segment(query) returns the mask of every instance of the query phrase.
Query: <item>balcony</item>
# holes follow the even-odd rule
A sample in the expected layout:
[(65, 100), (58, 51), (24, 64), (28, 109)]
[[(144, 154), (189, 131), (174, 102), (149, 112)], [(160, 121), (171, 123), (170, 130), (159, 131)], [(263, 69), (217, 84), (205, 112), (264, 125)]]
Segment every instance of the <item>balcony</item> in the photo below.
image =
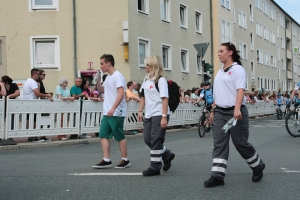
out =
[(287, 71), (287, 79), (292, 79), (293, 75), (292, 77), (292, 71)]
[(291, 51), (287, 50), (287, 59), (291, 60), (292, 59), (292, 55)]
[(291, 39), (291, 33), (287, 28), (286, 31), (286, 38)]

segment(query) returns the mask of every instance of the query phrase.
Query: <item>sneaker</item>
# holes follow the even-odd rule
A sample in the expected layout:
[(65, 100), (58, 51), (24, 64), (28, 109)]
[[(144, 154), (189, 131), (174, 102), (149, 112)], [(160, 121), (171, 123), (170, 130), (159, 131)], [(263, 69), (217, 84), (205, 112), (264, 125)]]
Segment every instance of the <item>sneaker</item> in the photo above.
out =
[(68, 138), (71, 139), (78, 139), (78, 135), (77, 134), (73, 134)]
[(265, 167), (265, 164), (262, 169), (257, 171), (255, 170), (253, 170), (252, 181), (255, 182), (259, 182), (263, 177), (263, 171)]
[(44, 140), (42, 139), (40, 139), (36, 137), (31, 137), (27, 139), (29, 140), (27, 141), (32, 142), (44, 142)]
[(102, 169), (104, 168), (108, 168), (112, 166), (112, 162), (111, 161), (107, 162), (105, 160), (101, 160), (98, 164), (93, 165), (93, 168)]
[(224, 180), (219, 179), (215, 177), (212, 177), (212, 175), (209, 179), (204, 182), (204, 186), (207, 187), (213, 187), (221, 185), (222, 185), (226, 184), (224, 182)]
[(91, 136), (85, 135), (81, 135), (80, 138), (83, 139), (87, 139), (91, 138)]
[(52, 140), (48, 138), (47, 139), (45, 136), (38, 138), (46, 142), (50, 142)]
[(160, 175), (160, 171), (156, 171), (150, 168), (146, 169), (148, 170), (143, 171), (143, 175), (146, 176), (151, 176)]
[(115, 167), (115, 168), (120, 169), (124, 169), (129, 167), (130, 165), (130, 164), (129, 160), (126, 161), (122, 159), (120, 163), (116, 166)]
[(173, 153), (171, 153), (171, 156), (169, 160), (164, 160), (164, 164), (163, 169), (164, 171), (168, 171), (171, 166), (171, 161), (175, 158), (175, 154)]

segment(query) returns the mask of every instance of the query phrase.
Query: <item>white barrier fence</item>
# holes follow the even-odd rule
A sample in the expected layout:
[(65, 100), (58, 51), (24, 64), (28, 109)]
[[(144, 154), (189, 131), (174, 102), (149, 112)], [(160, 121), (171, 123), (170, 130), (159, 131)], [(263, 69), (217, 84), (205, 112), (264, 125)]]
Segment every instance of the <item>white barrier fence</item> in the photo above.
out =
[[(56, 135), (75, 134), (80, 135), (84, 133), (97, 133), (101, 124), (101, 120), (103, 116), (103, 102), (99, 102), (87, 100), (81, 102), (77, 100), (73, 102), (58, 100), (51, 101), (47, 100), (34, 100), (8, 99), (6, 111), (7, 115), (4, 129), (4, 114), (5, 102), (2, 98), (0, 101), (0, 139), (45, 136)], [(181, 125), (196, 124), (202, 112), (203, 107), (196, 107), (191, 103), (183, 103), (178, 106), (175, 112), (170, 114), (169, 126), (176, 126)], [(136, 130), (143, 129), (143, 123), (138, 121), (138, 112), (139, 104), (135, 102), (127, 102), (127, 115), (124, 122), (124, 130)], [(253, 105), (249, 104), (246, 105), (249, 112), (249, 117), (275, 113), (276, 107), (273, 102), (259, 102)], [(285, 105), (283, 105), (281, 110), (285, 111)]]

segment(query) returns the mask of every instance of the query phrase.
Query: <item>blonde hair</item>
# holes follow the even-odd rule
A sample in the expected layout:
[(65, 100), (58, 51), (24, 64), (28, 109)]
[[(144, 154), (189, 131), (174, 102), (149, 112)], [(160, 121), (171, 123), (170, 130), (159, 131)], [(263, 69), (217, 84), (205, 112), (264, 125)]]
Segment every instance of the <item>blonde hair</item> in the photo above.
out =
[(164, 71), (161, 59), (160, 57), (156, 55), (155, 56), (151, 55), (153, 56), (149, 56), (146, 58), (144, 60), (145, 65), (148, 65), (151, 69), (147, 76), (153, 78), (155, 83), (158, 81), (159, 77), (164, 75)]

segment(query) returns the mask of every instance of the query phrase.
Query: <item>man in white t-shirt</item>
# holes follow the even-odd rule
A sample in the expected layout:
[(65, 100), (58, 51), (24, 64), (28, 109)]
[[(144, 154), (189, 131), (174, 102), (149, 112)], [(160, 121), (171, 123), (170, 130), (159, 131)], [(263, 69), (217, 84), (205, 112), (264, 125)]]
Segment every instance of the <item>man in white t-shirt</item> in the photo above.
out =
[(105, 96), (103, 106), (103, 117), (101, 121), (100, 131), (99, 136), (101, 138), (101, 142), (103, 153), (103, 159), (97, 164), (92, 167), (97, 168), (107, 168), (112, 166), (112, 163), (110, 159), (110, 143), (109, 139), (112, 139), (112, 137), (119, 142), (120, 149), (122, 158), (120, 163), (115, 167), (121, 169), (129, 167), (130, 163), (127, 157), (127, 142), (125, 138), (123, 128), (124, 124), (124, 120), (126, 116), (126, 112), (125, 87), (125, 80), (122, 74), (114, 68), (114, 57), (109, 54), (105, 54), (100, 57), (101, 70), (105, 73), (105, 72), (109, 73), (102, 85), (100, 79), (98, 79), (97, 86), (98, 91), (101, 93), (105, 92)]
[[(23, 87), (23, 98), (26, 99), (37, 99), (38, 97), (43, 98), (47, 98), (52, 101), (53, 100), (51, 95), (50, 93), (46, 94), (44, 94), (40, 93), (40, 90), (37, 82), (39, 78), (39, 70), (37, 69), (32, 69), (31, 72), (31, 77), (26, 80)], [(30, 137), (29, 136), (28, 141), (32, 142), (36, 142), (51, 141), (51, 139), (49, 139), (44, 136), (39, 138), (35, 137)], [(36, 115), (34, 115), (34, 126), (35, 128), (36, 116)], [(27, 115), (27, 128), (28, 126), (29, 115)]]

